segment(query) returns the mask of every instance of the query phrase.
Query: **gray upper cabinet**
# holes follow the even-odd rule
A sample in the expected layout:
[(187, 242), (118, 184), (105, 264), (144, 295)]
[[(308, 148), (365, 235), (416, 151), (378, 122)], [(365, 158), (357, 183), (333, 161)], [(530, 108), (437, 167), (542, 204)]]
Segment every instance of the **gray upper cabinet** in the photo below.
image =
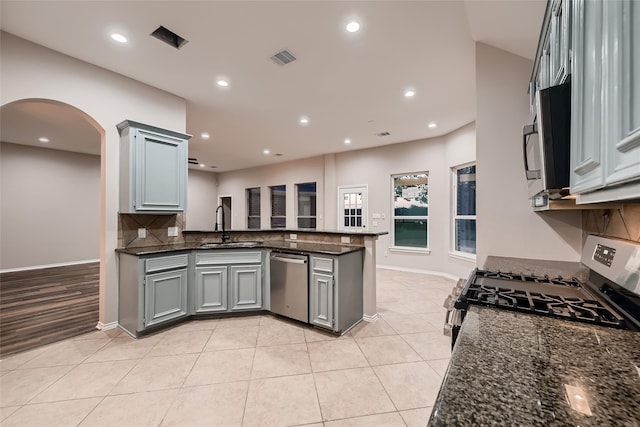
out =
[(640, 2), (631, 0), (610, 1), (602, 0), (574, 0), (573, 31), (574, 56), (572, 82), (571, 193), (578, 195), (577, 203), (591, 203), (640, 198), (640, 42)]
[(190, 135), (170, 131), (131, 121), (125, 121), (117, 125), (121, 137), (120, 164), (120, 213), (172, 213), (183, 212), (186, 207), (188, 152), (188, 141)]
[(549, 33), (549, 42), (548, 46), (549, 54), (549, 78), (551, 85), (555, 85), (564, 83), (570, 73), (571, 53), (571, 0), (555, 0), (552, 4)]
[(602, 33), (604, 17), (602, 2), (577, 0), (573, 8), (573, 50), (571, 140), (571, 168), (570, 185), (572, 193), (581, 193), (602, 187), (604, 183), (604, 163), (601, 142), (604, 135), (603, 126), (603, 116), (604, 112), (602, 95), (603, 89), (604, 59), (601, 54), (603, 39)]

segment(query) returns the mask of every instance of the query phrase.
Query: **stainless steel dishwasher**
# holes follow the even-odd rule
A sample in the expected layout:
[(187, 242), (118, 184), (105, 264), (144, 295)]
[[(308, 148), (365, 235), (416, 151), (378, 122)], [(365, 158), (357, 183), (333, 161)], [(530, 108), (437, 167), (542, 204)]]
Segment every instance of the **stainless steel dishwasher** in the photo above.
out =
[(270, 284), (271, 312), (307, 323), (308, 323), (308, 281), (309, 277), (308, 268), (308, 256), (288, 253), (272, 252), (270, 259)]

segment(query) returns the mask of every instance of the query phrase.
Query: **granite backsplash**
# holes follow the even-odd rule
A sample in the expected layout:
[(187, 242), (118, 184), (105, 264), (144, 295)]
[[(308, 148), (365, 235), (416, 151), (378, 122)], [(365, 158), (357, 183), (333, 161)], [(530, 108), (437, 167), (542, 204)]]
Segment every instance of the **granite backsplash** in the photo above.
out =
[(583, 243), (585, 241), (588, 234), (618, 238), (640, 242), (640, 203), (624, 203), (620, 209), (584, 210), (582, 216)]

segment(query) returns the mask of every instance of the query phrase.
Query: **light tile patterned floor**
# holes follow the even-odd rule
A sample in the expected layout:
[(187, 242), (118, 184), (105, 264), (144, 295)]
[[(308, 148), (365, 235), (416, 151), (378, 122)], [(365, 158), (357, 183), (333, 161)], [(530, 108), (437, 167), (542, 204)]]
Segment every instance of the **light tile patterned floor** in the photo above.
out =
[(0, 422), (2, 426), (297, 426), (425, 426), (448, 364), (451, 341), (441, 333), (444, 316), (442, 304), (455, 282), (441, 277), (379, 269), (377, 275), (378, 320), (373, 323), (361, 323), (345, 336), (336, 337), (319, 330), (268, 315), (224, 319), (192, 321), (136, 341), (118, 330), (98, 331), (0, 360)]

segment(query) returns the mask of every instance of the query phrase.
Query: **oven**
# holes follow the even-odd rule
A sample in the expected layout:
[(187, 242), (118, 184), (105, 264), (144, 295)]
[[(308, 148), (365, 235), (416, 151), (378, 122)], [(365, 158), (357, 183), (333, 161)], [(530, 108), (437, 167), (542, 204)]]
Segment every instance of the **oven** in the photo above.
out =
[(446, 314), (444, 333), (451, 336), (453, 347), (470, 304), (550, 317), (608, 327), (640, 331), (640, 243), (589, 235), (586, 241), (581, 258), (582, 265), (588, 269), (588, 278), (583, 280), (545, 275), (475, 269), (466, 281), (460, 280), (445, 302)]

